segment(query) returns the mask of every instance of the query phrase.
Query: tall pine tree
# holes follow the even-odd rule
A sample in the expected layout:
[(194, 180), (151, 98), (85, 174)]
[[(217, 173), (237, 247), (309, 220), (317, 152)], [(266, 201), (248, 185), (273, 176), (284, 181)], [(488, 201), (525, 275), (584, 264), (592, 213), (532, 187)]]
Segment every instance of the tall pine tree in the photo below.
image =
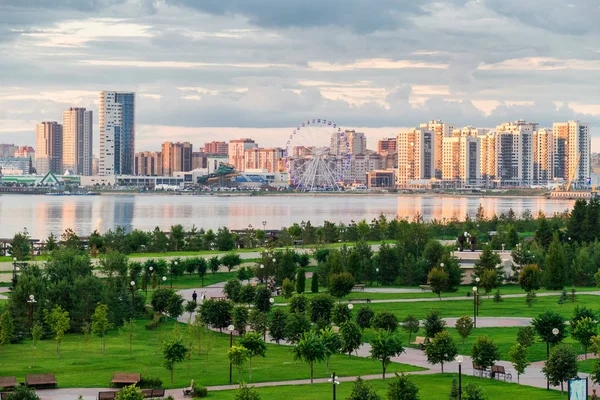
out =
[(571, 242), (578, 242), (580, 243), (585, 240), (585, 232), (584, 230), (587, 217), (587, 205), (586, 200), (582, 199), (578, 199), (575, 203), (572, 211), (571, 211), (569, 220), (567, 224), (567, 235), (571, 238)]
[(566, 268), (567, 264), (562, 245), (559, 239), (558, 231), (556, 232), (550, 245), (548, 251), (546, 258), (546, 267), (544, 271), (543, 279), (544, 287), (550, 290), (560, 290), (564, 288), (566, 276)]

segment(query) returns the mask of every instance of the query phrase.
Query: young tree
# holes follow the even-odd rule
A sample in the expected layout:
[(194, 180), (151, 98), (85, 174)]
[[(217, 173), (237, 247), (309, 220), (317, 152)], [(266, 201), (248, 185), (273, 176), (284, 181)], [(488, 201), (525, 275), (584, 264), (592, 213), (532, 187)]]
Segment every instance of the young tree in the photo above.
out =
[(257, 332), (249, 332), (240, 338), (240, 345), (244, 347), (248, 350), (250, 370), (249, 375), (249, 380), (253, 379), (252, 378), (252, 361), (254, 356), (260, 356), (264, 358), (267, 348), (261, 334)]
[(310, 318), (311, 322), (315, 323), (319, 323), (320, 320), (322, 324), (328, 325), (331, 321), (331, 314), (333, 307), (335, 303), (333, 297), (328, 294), (320, 294), (313, 297), (310, 303), (309, 310)]
[(19, 261), (25, 261), (30, 259), (31, 254), (30, 237), (26, 228), (24, 230), (15, 234), (12, 240), (9, 245), (9, 249), (8, 250), (13, 258), (15, 258)]
[(296, 283), (296, 290), (298, 294), (303, 294), (305, 290), (306, 278), (305, 272), (302, 268), (297, 272)]
[(15, 327), (10, 313), (8, 310), (0, 314), (0, 347), (3, 351), (6, 344), (10, 343), (14, 335)]
[(389, 384), (388, 393), (388, 400), (419, 400), (420, 398), (418, 392), (419, 390), (415, 384), (404, 374), (400, 375), (396, 374), (395, 379)]
[(518, 278), (518, 282), (520, 286), (524, 291), (528, 292), (532, 291), (536, 291), (540, 289), (542, 281), (542, 272), (540, 268), (537, 264), (531, 264), (529, 265), (525, 265), (521, 271)]
[(392, 332), (383, 330), (385, 331), (378, 331), (370, 342), (371, 348), (370, 353), (372, 359), (381, 361), (382, 367), (382, 378), (385, 379), (385, 373), (387, 368), (391, 361), (392, 357), (398, 356), (404, 352), (404, 349), (402, 345), (400, 336)]
[(522, 327), (518, 329), (517, 338), (517, 343), (526, 348), (531, 347), (535, 342), (535, 329), (531, 326), (525, 326), (527, 327)]
[(431, 287), (433, 293), (437, 294), (439, 299), (441, 300), (441, 293), (447, 291), (449, 288), (449, 277), (447, 273), (440, 268), (435, 267), (428, 273), (427, 277), (427, 281)]
[(376, 329), (380, 329), (385, 330), (392, 332), (396, 332), (398, 325), (398, 320), (396, 316), (390, 312), (386, 311), (387, 310), (383, 310), (375, 314), (371, 322), (372, 327)]
[(371, 323), (374, 316), (374, 313), (372, 309), (368, 307), (360, 307), (357, 312), (357, 315), (356, 320), (363, 333), (365, 328), (369, 328), (371, 327)]
[(342, 344), (341, 339), (339, 334), (333, 331), (332, 327), (326, 327), (328, 328), (321, 329), (319, 333), (323, 342), (325, 349), (326, 374), (328, 375), (329, 363), (331, 356), (340, 352)]
[(105, 356), (106, 354), (106, 342), (105, 338), (107, 330), (109, 330), (112, 326), (108, 318), (108, 306), (103, 304), (98, 304), (92, 317), (92, 321), (91, 330), (94, 335), (100, 337), (102, 345), (102, 351)]
[(310, 372), (311, 386), (313, 382), (314, 370), (314, 363), (323, 361), (326, 356), (326, 349), (321, 337), (313, 332), (305, 332), (297, 343), (292, 349), (294, 360), (300, 360), (310, 364)]
[(261, 397), (254, 387), (248, 387), (245, 382), (240, 382), (239, 387), (236, 391), (235, 394), (234, 400), (261, 400)]
[(4, 396), (5, 396), (7, 400), (40, 400), (33, 388), (26, 385), (17, 385), (13, 390), (13, 391)]
[[(44, 333), (44, 329), (42, 324), (35, 322), (31, 330), (32, 340), (32, 360), (31, 367), (35, 366), (35, 352), (37, 345), (37, 344), (42, 338)], [(85, 350), (84, 352), (84, 358), (85, 356)]]
[(566, 276), (566, 268), (567, 264), (563, 248), (559, 238), (558, 232), (555, 232), (553, 239), (549, 247), (545, 262), (545, 268), (543, 278), (544, 288), (551, 290), (562, 290), (565, 284)]
[(526, 304), (530, 309), (533, 305), (537, 300), (536, 298), (537, 298), (535, 291), (530, 291), (526, 293), (526, 297), (525, 300)]
[(360, 377), (356, 377), (358, 378), (354, 381), (352, 390), (349, 396), (345, 400), (381, 400), (381, 397), (377, 393), (373, 387), (373, 386), (366, 382)]
[(204, 326), (200, 314), (196, 314), (194, 321), (189, 323), (188, 328), (188, 333), (191, 338), (196, 341), (197, 354), (199, 358), (201, 355), (202, 342), (202, 338), (204, 334)]
[(176, 320), (183, 314), (184, 310), (183, 304), (184, 300), (182, 296), (176, 293), (172, 293), (174, 294), (169, 298), (167, 306), (167, 312), (170, 317)]
[(457, 354), (457, 349), (455, 344), (450, 335), (447, 331), (443, 331), (436, 334), (430, 342), (425, 348), (425, 353), (429, 363), (434, 364), (440, 363), (442, 374), (443, 370), (444, 362), (451, 362)]
[(459, 389), (458, 384), (456, 379), (453, 379), (452, 381), (450, 394), (449, 395), (449, 400), (459, 400)]
[(249, 324), (252, 330), (261, 334), (266, 339), (266, 332), (268, 328), (269, 321), (268, 314), (255, 309), (252, 309), (250, 312)]
[(584, 352), (585, 358), (587, 361), (587, 350), (592, 343), (592, 339), (597, 333), (597, 323), (589, 317), (585, 317), (575, 321), (575, 324), (571, 328), (571, 334), (573, 338), (579, 342)]
[(479, 258), (475, 263), (474, 270), (474, 276), (482, 278), (483, 271), (488, 270), (496, 270), (498, 273), (498, 279), (503, 279), (503, 268), (501, 264), (501, 259), (497, 252), (493, 251), (490, 245), (484, 246), (484, 248)]
[(410, 345), (411, 338), (413, 333), (417, 333), (418, 332), (420, 328), (420, 324), (419, 320), (415, 318), (412, 314), (409, 314), (402, 322), (401, 326), (403, 330), (409, 334), (408, 338), (408, 342)]
[(281, 340), (285, 339), (287, 320), (288, 315), (283, 309), (279, 308), (275, 308), (272, 314), (271, 320), (269, 324), (269, 332), (271, 337), (278, 345)]
[(510, 360), (516, 372), (517, 372), (518, 384), (520, 384), (520, 375), (524, 373), (526, 368), (531, 364), (528, 360), (527, 351), (527, 347), (524, 346), (518, 343), (514, 344), (509, 353)]
[(471, 383), (469, 383), (465, 386), (464, 390), (463, 397), (464, 400), (488, 400), (488, 398), (483, 388), (478, 385)]
[[(564, 317), (557, 313), (549, 310), (532, 320), (532, 325), (537, 335), (545, 342), (549, 344), (557, 344), (563, 341), (566, 337), (566, 330)], [(553, 330), (558, 328), (558, 334), (554, 336)]]
[(423, 322), (423, 327), (425, 331), (428, 338), (433, 338), (437, 333), (442, 331), (445, 329), (446, 325), (445, 321), (442, 320), (440, 316), (440, 311), (432, 309), (428, 311)]
[(469, 316), (463, 316), (458, 318), (455, 324), (455, 327), (459, 335), (462, 339), (462, 350), (464, 350), (465, 339), (469, 337), (474, 326), (473, 321)]
[(285, 336), (288, 342), (292, 343), (296, 343), (301, 337), (303, 333), (308, 331), (312, 328), (310, 322), (304, 313), (290, 313), (287, 318), (285, 329)]
[(577, 377), (578, 371), (578, 367), (577, 363), (578, 359), (577, 354), (570, 346), (564, 346), (564, 345), (556, 348), (551, 354), (542, 370), (551, 384), (556, 386), (560, 384), (562, 393), (564, 386), (564, 382)]
[(120, 333), (128, 337), (129, 343), (130, 360), (134, 359), (133, 358), (133, 339), (135, 331), (135, 320), (133, 319), (129, 319), (128, 321), (124, 321), (124, 323), (120, 330)]
[(356, 322), (351, 320), (344, 323), (340, 328), (339, 332), (341, 336), (342, 340), (342, 353), (348, 353), (350, 358), (352, 352), (358, 349), (362, 344), (362, 336), (360, 328)]
[(249, 315), (248, 307), (241, 305), (243, 306), (236, 306), (233, 311), (233, 324), (236, 330), (242, 334), (246, 331), (246, 327), (248, 323)]
[(227, 269), (229, 274), (230, 272), (231, 274), (231, 270), (236, 267), (242, 263), (241, 257), (238, 254), (234, 253), (229, 253), (220, 258), (220, 264), (224, 265)]
[(338, 326), (339, 326), (343, 323), (352, 318), (352, 314), (350, 309), (349, 309), (347, 304), (336, 303), (333, 308), (331, 315), (332, 315), (331, 321)]
[(254, 303), (255, 307), (259, 310), (263, 312), (269, 312), (271, 305), (270, 300), (271, 296), (271, 292), (266, 286), (260, 286), (256, 291)]
[(135, 385), (126, 386), (122, 388), (116, 393), (115, 400), (144, 400), (145, 398), (141, 390)]
[(302, 294), (296, 294), (290, 299), (289, 304), (289, 310), (292, 314), (297, 312), (301, 313), (305, 313), (307, 310), (309, 305), (308, 300), (306, 296)]
[(172, 338), (164, 343), (163, 347), (164, 365), (166, 369), (170, 372), (170, 381), (173, 385), (174, 367), (176, 363), (183, 361), (188, 353), (188, 350), (182, 342), (182, 338)]
[(318, 274), (314, 273), (316, 274), (313, 274), (311, 282), (311, 292), (314, 293), (318, 293), (319, 291), (319, 281)]
[(354, 286), (355, 282), (354, 278), (350, 273), (346, 272), (332, 274), (329, 278), (329, 283), (328, 290), (331, 295), (337, 298), (341, 298), (349, 294)]
[(499, 354), (498, 347), (492, 342), (494, 341), (485, 336), (479, 336), (476, 340), (472, 348), (471, 353), (473, 362), (483, 368), (488, 368), (495, 364), (495, 362), (499, 360)]
[(211, 272), (214, 274), (218, 272), (221, 264), (220, 260), (218, 256), (214, 256), (210, 258), (208, 262), (208, 266)]
[(282, 295), (285, 299), (289, 299), (290, 298), (294, 295), (295, 287), (295, 282), (294, 282), (288, 278), (284, 278), (283, 280), (282, 287)]
[(49, 312), (45, 309), (45, 320), (47, 324), (54, 333), (57, 346), (57, 357), (60, 358), (60, 345), (63, 341), (65, 332), (70, 328), (70, 320), (69, 313), (61, 308), (61, 306), (55, 305), (53, 309)]

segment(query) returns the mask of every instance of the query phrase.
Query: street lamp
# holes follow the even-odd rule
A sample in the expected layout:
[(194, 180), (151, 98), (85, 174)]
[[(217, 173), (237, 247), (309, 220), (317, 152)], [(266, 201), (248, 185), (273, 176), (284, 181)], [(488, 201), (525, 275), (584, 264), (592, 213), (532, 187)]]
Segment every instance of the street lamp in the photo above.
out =
[(331, 377), (332, 378), (327, 381), (330, 382), (331, 382), (333, 387), (333, 400), (336, 400), (336, 385), (338, 385), (341, 383), (336, 379), (336, 375), (335, 372), (333, 372)]
[(174, 261), (173, 264), (170, 269), (170, 288), (172, 288), (173, 278), (173, 272), (174, 268), (177, 268), (178, 262), (179, 261)]
[[(167, 280), (166, 276), (163, 276), (161, 280), (162, 280), (163, 284), (165, 284), (163, 283)], [(160, 280), (159, 282), (159, 290), (160, 288)]]
[(34, 305), (37, 301), (36, 302), (35, 297), (32, 293), (31, 295), (29, 295), (27, 302), (29, 305), (29, 310), (30, 326), (32, 329), (33, 325), (33, 309)]
[(274, 265), (276, 270), (275, 273), (275, 283), (277, 286), (279, 277), (278, 274), (278, 266), (276, 258), (273, 258), (272, 261)]
[(443, 261), (441, 264), (440, 262), (440, 266), (443, 271), (444, 265)]
[(135, 287), (136, 283), (133, 279), (132, 281), (130, 281), (131, 290), (132, 298), (132, 319), (135, 318), (135, 297), (134, 299), (135, 293)]
[[(233, 325), (229, 325), (227, 328), (227, 329), (230, 333), (230, 349), (231, 349), (233, 341), (233, 335), (234, 327)], [(232, 363), (230, 359), (229, 372), (229, 382), (231, 385), (232, 381)]]
[(478, 289), (476, 285), (472, 287), (474, 299), (474, 328), (478, 327), (477, 326), (477, 293)]
[(273, 305), (275, 300), (274, 299), (272, 296), (269, 300), (269, 302), (272, 306)]
[(378, 282), (379, 274), (378, 276), (379, 272), (379, 268), (376, 268), (376, 282), (378, 287)]
[(19, 268), (18, 269), (17, 262), (17, 258), (15, 257), (13, 257), (13, 275), (12, 284), (14, 289), (16, 287), (17, 277), (17, 272)]
[(464, 360), (462, 355), (456, 355), (455, 360), (458, 364), (459, 378), (458, 382), (459, 400), (462, 400), (462, 364)]
[[(549, 338), (547, 335), (546, 340), (546, 351), (547, 349), (546, 363), (547, 363), (549, 356)], [(560, 332), (558, 328), (553, 328), (552, 330), (552, 334), (556, 337)], [(547, 375), (547, 389), (548, 391), (550, 387), (549, 384), (549, 380)]]
[(351, 311), (353, 308), (353, 304), (349, 303), (351, 304), (348, 304), (348, 309)]
[[(155, 267), (151, 266), (149, 268), (150, 274), (152, 277), (152, 283), (154, 289), (155, 281), (155, 276), (153, 272), (154, 268)], [(146, 283), (145, 296), (147, 299), (147, 288), (148, 284)]]
[(263, 229), (264, 232), (266, 229), (267, 221), (262, 221)]
[(266, 280), (264, 274), (264, 268), (265, 268), (264, 264), (260, 264), (261, 281), (264, 283)]
[[(481, 279), (479, 278), (481, 277), (476, 277), (475, 281), (476, 283), (477, 289), (478, 287)], [(479, 296), (478, 291), (476, 295), (477, 299), (477, 317), (478, 315), (479, 308), (478, 305), (479, 307), (478, 296)]]

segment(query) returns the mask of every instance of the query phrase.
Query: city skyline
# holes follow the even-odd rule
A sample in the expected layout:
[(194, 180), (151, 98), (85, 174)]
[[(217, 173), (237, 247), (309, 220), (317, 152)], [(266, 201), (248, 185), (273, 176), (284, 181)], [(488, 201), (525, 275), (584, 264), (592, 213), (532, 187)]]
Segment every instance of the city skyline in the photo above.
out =
[[(324, 117), (338, 122), (340, 126), (365, 133), (369, 139), (388, 136), (431, 119), (491, 128), (507, 120), (527, 119), (549, 128), (553, 121), (582, 120), (590, 123), (595, 152), (600, 149), (597, 137), (600, 105), (592, 83), (600, 70), (594, 50), (599, 34), (597, 27), (581, 16), (594, 14), (598, 6), (589, 0), (567, 5), (553, 0), (552, 4), (478, 1), (421, 1), (408, 4), (384, 3), (367, 13), (355, 0), (344, 3), (344, 8), (328, 3), (305, 2), (284, 7), (259, 0), (254, 8), (236, 0), (223, 5), (212, 2), (168, 1), (151, 2), (117, 1), (82, 2), (75, 8), (67, 1), (33, 3), (6, 0), (0, 8), (7, 21), (0, 29), (0, 48), (5, 54), (0, 67), (8, 72), (0, 76), (0, 141), (23, 145), (33, 143), (36, 122), (60, 119), (61, 112), (71, 107), (84, 107), (99, 115), (98, 92), (103, 89), (136, 92), (136, 149), (157, 151), (165, 137), (202, 144), (226, 133), (231, 137), (251, 137), (267, 146), (281, 146), (287, 130), (304, 119)], [(99, 133), (97, 116), (92, 129)]]

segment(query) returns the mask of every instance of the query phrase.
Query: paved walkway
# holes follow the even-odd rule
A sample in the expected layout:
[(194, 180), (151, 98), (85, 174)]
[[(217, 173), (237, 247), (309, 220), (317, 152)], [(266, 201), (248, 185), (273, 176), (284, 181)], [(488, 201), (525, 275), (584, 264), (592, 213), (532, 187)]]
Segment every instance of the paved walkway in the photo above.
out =
[[(530, 326), (532, 318), (506, 317), (477, 317), (477, 328), (509, 327), (519, 327)], [(446, 323), (448, 327), (454, 328), (458, 318), (442, 318)]]

